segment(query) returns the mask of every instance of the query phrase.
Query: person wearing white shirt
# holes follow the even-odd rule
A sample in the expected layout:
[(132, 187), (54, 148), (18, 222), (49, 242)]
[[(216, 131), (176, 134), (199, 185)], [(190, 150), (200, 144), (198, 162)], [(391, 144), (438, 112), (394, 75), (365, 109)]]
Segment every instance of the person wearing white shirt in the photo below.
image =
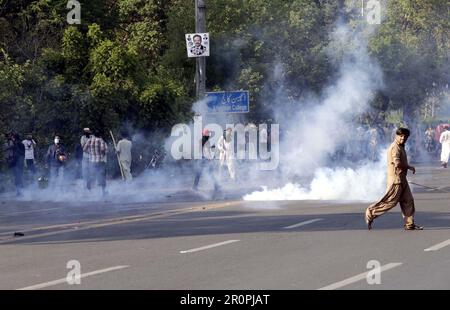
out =
[(132, 143), (126, 133), (122, 133), (122, 139), (117, 143), (116, 150), (119, 156), (119, 161), (123, 171), (125, 180), (127, 181), (131, 181), (132, 179), (131, 168), (132, 157), (131, 153), (132, 147)]
[(444, 168), (447, 168), (447, 166), (450, 154), (450, 134), (449, 127), (450, 126), (446, 125), (444, 127), (444, 131), (441, 133), (439, 141), (440, 142), (442, 146), (441, 151), (441, 163)]
[(24, 144), (25, 150), (25, 159), (26, 167), (34, 177), (36, 171), (34, 163), (35, 157), (35, 153), (36, 143), (33, 138), (31, 134), (26, 135), (26, 139), (22, 141), (23, 146)]
[(220, 165), (222, 166), (226, 165), (231, 179), (235, 180), (234, 154), (234, 149), (233, 128), (227, 128), (222, 136), (218, 139), (217, 145), (219, 152)]

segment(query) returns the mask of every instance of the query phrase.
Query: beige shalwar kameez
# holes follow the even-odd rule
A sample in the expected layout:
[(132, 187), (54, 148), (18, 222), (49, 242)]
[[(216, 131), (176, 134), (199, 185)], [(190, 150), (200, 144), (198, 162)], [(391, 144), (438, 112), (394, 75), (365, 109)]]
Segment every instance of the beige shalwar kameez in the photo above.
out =
[(404, 219), (406, 228), (414, 226), (414, 216), (415, 210), (414, 201), (407, 179), (406, 180), (408, 163), (407, 156), (404, 145), (399, 145), (395, 140), (389, 148), (387, 152), (387, 190), (383, 198), (379, 201), (369, 206), (366, 210), (365, 216), (366, 218), (366, 222), (372, 221), (376, 218), (382, 215), (394, 207), (399, 203), (402, 211), (402, 215)]
[(132, 143), (130, 140), (126, 139), (122, 139), (117, 143), (116, 150), (119, 155), (119, 158), (120, 164), (122, 168), (125, 180), (127, 181), (131, 181), (133, 177), (132, 178), (131, 169), (132, 156), (131, 153), (132, 147)]

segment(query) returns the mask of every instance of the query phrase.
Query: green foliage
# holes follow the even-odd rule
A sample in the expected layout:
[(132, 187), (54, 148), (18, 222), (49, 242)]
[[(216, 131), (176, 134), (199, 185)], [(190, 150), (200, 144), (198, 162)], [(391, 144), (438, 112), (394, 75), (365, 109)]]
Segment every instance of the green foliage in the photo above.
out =
[(444, 85), (448, 82), (450, 65), (449, 61), (450, 33), (450, 12), (447, 0), (422, 1), (418, 0), (401, 0), (393, 2), (388, 0), (387, 17), (370, 43), (370, 48), (372, 52), (379, 60), (384, 72), (387, 88), (386, 92), (390, 99), (390, 108), (394, 109), (403, 108), (407, 116), (411, 117), (420, 107), (427, 95), (427, 91), (435, 85)]
[(3, 54), (3, 58), (0, 62), (0, 103), (1, 101), (0, 110), (0, 129), (4, 132), (9, 129), (10, 121), (18, 116), (14, 111), (19, 102), (22, 102), (24, 98), (22, 98), (26, 67), (30, 65), (27, 63), (24, 67), (14, 63), (8, 55), (2, 50)]

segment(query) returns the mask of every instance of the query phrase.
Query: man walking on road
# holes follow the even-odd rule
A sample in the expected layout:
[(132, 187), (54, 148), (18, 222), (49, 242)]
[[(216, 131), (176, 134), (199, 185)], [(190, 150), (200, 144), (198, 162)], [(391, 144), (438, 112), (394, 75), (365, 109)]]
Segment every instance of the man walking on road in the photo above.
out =
[(446, 125), (444, 127), (444, 131), (441, 133), (439, 141), (441, 144), (441, 163), (442, 167), (447, 168), (449, 158), (450, 154), (450, 134), (449, 127), (450, 126)]
[(400, 203), (400, 205), (405, 223), (404, 228), (407, 230), (423, 230), (423, 226), (419, 226), (414, 223), (414, 215), (415, 211), (414, 200), (406, 178), (408, 169), (415, 173), (415, 167), (408, 165), (407, 155), (405, 149), (405, 144), (410, 134), (409, 130), (405, 128), (398, 128), (396, 134), (394, 142), (392, 143), (387, 152), (387, 190), (383, 198), (379, 201), (371, 205), (366, 209), (365, 216), (366, 223), (369, 230), (372, 228), (373, 220), (382, 215)]
[(132, 179), (131, 169), (132, 155), (131, 156), (132, 143), (129, 138), (128, 134), (124, 132), (122, 132), (121, 137), (122, 135), (122, 139), (117, 143), (116, 150), (119, 156), (119, 162), (123, 170), (124, 176), (126, 181), (131, 181)]
[(98, 130), (96, 130), (87, 141), (84, 146), (83, 151), (89, 154), (90, 163), (89, 164), (90, 174), (89, 179), (86, 187), (90, 190), (92, 181), (96, 181), (101, 187), (103, 196), (107, 196), (106, 187), (106, 170), (107, 150), (107, 146), (105, 142), (102, 138), (102, 133)]

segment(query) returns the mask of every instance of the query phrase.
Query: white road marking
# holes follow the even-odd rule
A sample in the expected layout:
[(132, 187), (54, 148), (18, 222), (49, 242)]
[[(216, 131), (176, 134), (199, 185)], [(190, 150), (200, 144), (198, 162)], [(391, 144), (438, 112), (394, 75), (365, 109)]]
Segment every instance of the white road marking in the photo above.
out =
[[(360, 274), (350, 278), (329, 285), (321, 288), (318, 289), (320, 290), (334, 290), (351, 284), (359, 281), (367, 279), (367, 275), (371, 270), (368, 271)], [(403, 264), (401, 263), (390, 263), (380, 267), (380, 272), (382, 272), (399, 266)]]
[(284, 227), (284, 229), (290, 229), (302, 226), (313, 223), (319, 221), (323, 220), (320, 218), (317, 219), (314, 219), (298, 223), (290, 226)]
[(426, 249), (423, 250), (425, 251), (436, 251), (440, 249), (449, 245), (450, 245), (450, 239), (435, 245)]
[(187, 250), (183, 251), (180, 251), (181, 254), (190, 253), (204, 250), (220, 246), (236, 242), (241, 241), (239, 240), (230, 240), (226, 241), (209, 245), (197, 248)]
[[(43, 288), (57, 285), (67, 283), (67, 278), (57, 280), (43, 283), (18, 289), (19, 290), (35, 290)], [(116, 267), (111, 267), (106, 269), (98, 270), (80, 275), (80, 278), (84, 278), (95, 275), (108, 272), (126, 268), (130, 267), (128, 266), (114, 266)]]

